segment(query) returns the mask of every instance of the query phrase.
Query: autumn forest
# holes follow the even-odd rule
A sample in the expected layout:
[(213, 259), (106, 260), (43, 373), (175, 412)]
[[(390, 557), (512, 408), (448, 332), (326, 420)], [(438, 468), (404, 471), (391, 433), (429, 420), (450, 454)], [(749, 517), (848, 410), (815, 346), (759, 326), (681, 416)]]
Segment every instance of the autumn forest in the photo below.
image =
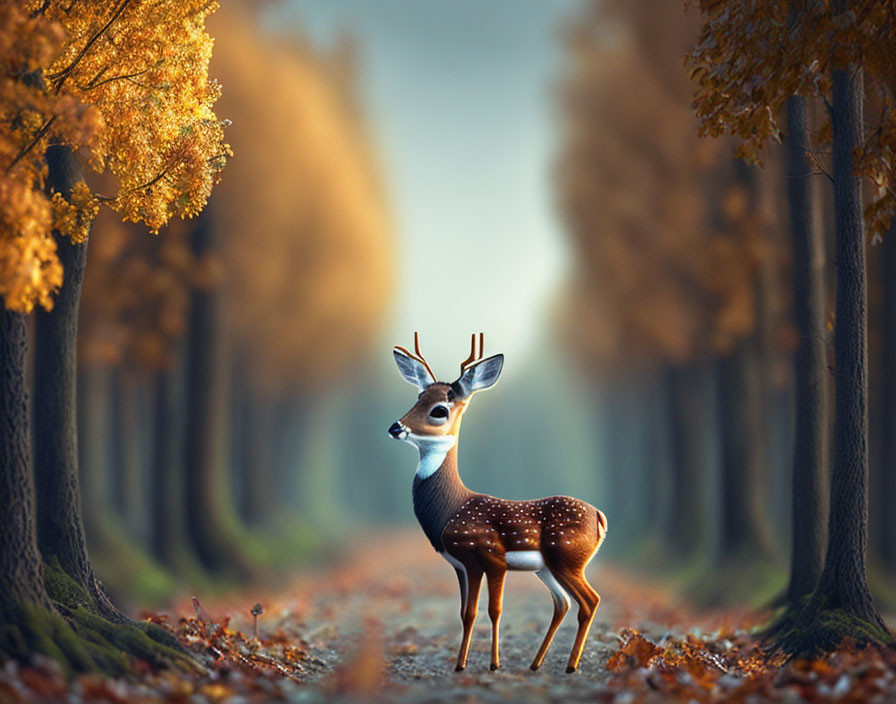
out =
[(0, 0), (0, 702), (319, 701), (885, 702), (896, 695), (896, 399), (896, 4), (891, 0), (558, 0), (358, 3), (351, 0)]

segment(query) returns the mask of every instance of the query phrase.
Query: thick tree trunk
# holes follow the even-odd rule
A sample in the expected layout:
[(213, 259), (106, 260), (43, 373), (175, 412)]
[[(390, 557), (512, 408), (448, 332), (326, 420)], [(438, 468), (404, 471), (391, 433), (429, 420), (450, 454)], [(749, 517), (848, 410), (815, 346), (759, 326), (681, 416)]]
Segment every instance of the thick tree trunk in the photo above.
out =
[(671, 545), (678, 556), (693, 556), (702, 548), (705, 529), (703, 518), (705, 478), (707, 381), (705, 366), (700, 361), (667, 368), (666, 377), (669, 425), (672, 460), (667, 534)]
[(749, 557), (765, 557), (771, 553), (771, 543), (765, 519), (764, 488), (762, 465), (762, 436), (764, 429), (761, 407), (760, 367), (754, 338), (748, 337), (737, 341), (731, 354), (717, 362), (718, 381), (720, 437), (722, 467), (720, 480), (721, 498), (721, 519), (719, 535), (720, 560), (724, 562)]
[(792, 516), (793, 525), (790, 579), (786, 597), (792, 607), (814, 590), (823, 566), (825, 543), (827, 452), (826, 389), (824, 287), (824, 250), (820, 235), (812, 225), (810, 186), (811, 169), (807, 155), (807, 119), (805, 99), (792, 95), (787, 102), (788, 142), (788, 199), (793, 250), (793, 279), (794, 315), (800, 338), (795, 358), (796, 425), (794, 438)]
[(4, 615), (0, 627), (9, 617), (6, 610), (28, 604), (33, 604), (49, 608), (50, 603), (44, 587), (40, 556), (37, 545), (32, 460), (29, 432), (28, 405), (25, 383), (25, 362), (27, 339), (24, 316), (7, 310), (0, 305), (0, 407), (0, 507), (0, 522), (3, 526), (3, 537), (0, 542), (0, 615)]
[(862, 144), (862, 108), (863, 92), (861, 71), (854, 66), (833, 72), (834, 192), (836, 239), (837, 294), (835, 342), (836, 399), (835, 406), (833, 468), (831, 491), (831, 507), (825, 563), (816, 594), (816, 599), (826, 599), (826, 607), (844, 609), (863, 619), (884, 625), (872, 604), (866, 573), (868, 454), (866, 284), (865, 248), (860, 179), (854, 175), (853, 150)]
[[(795, 620), (794, 627), (778, 638), (778, 646), (795, 655), (836, 649), (845, 637), (851, 637), (861, 642), (892, 642), (892, 637), (873, 605), (867, 581), (866, 556), (868, 509), (867, 315), (867, 294), (865, 248), (860, 178), (854, 174), (854, 152), (863, 142), (863, 89), (861, 68), (854, 65), (833, 70), (832, 93), (834, 206), (835, 210), (837, 295), (835, 338), (835, 369), (836, 391), (830, 511), (824, 568), (810, 600)], [(849, 9), (849, 0), (840, 0), (834, 9), (841, 13)]]
[[(109, 601), (95, 577), (88, 557), (81, 513), (76, 422), (76, 342), (78, 307), (87, 251), (87, 243), (76, 244), (54, 232), (58, 255), (64, 269), (63, 282), (50, 312), (40, 311), (36, 314), (34, 370), (34, 468), (37, 502), (38, 542), (44, 561), (58, 561), (58, 566), (75, 581), (89, 590), (100, 614), (119, 622), (125, 618)], [(78, 161), (68, 148), (54, 145), (47, 150), (48, 182), (52, 189), (68, 196), (79, 175)]]
[[(185, 373), (187, 386), (184, 449), (184, 511), (188, 535), (195, 552), (203, 566), (215, 572), (235, 571), (244, 575), (247, 571), (245, 561), (231, 538), (236, 517), (227, 503), (228, 489), (227, 467), (218, 454), (222, 421), (222, 356), (223, 344), (216, 297), (214, 291), (194, 289), (191, 298), (188, 326)], [(206, 256), (213, 245), (212, 217), (208, 210), (195, 222), (190, 242), (197, 257)]]
[(880, 498), (878, 515), (879, 529), (879, 558), (889, 571), (896, 572), (896, 513), (889, 505), (890, 499), (896, 495), (896, 360), (896, 293), (896, 226), (892, 226), (883, 241), (883, 351), (881, 408), (881, 436), (882, 448), (878, 490)]

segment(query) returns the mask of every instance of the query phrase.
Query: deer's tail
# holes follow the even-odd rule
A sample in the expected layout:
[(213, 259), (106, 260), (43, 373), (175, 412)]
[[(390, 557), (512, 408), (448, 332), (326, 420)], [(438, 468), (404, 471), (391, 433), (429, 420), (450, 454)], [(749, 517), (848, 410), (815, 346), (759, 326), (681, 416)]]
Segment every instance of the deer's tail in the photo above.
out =
[(607, 521), (606, 517), (603, 512), (596, 508), (597, 528), (597, 536), (599, 541), (602, 541), (605, 537), (607, 533)]

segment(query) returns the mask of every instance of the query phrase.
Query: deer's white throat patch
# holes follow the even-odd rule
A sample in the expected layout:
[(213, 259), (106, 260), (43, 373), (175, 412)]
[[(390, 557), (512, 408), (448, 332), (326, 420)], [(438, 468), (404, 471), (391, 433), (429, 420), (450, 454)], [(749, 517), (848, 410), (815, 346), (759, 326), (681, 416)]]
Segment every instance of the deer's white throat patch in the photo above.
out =
[(457, 441), (457, 436), (453, 435), (436, 436), (420, 435), (413, 433), (407, 433), (402, 439), (418, 448), (420, 457), (415, 475), (421, 479), (426, 479), (437, 471), (443, 463), (448, 452), (453, 448)]

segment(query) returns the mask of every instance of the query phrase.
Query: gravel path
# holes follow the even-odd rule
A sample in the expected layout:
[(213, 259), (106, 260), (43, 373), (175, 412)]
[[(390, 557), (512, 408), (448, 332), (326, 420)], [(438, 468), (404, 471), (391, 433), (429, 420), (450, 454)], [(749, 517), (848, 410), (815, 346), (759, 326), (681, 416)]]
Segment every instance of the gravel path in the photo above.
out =
[(595, 688), (605, 677), (604, 663), (617, 646), (616, 625), (622, 616), (619, 604), (626, 600), (626, 585), (596, 558), (588, 569), (589, 579), (603, 598), (576, 674), (567, 675), (564, 669), (576, 630), (575, 605), (567, 615), (539, 672), (531, 672), (528, 667), (541, 641), (552, 614), (551, 596), (532, 573), (510, 573), (507, 579), (501, 629), (501, 671), (489, 671), (490, 625), (486, 609), (487, 596), (484, 587), (466, 671), (456, 674), (453, 669), (461, 632), (457, 583), (453, 569), (432, 550), (422, 534), (402, 533), (373, 538), (330, 566), (299, 578), (290, 593), (295, 596), (266, 617), (265, 625), (301, 635), (311, 656), (307, 678), (310, 685), (295, 690), (296, 701), (341, 701), (376, 700), (414, 702), (564, 701), (594, 699)]

